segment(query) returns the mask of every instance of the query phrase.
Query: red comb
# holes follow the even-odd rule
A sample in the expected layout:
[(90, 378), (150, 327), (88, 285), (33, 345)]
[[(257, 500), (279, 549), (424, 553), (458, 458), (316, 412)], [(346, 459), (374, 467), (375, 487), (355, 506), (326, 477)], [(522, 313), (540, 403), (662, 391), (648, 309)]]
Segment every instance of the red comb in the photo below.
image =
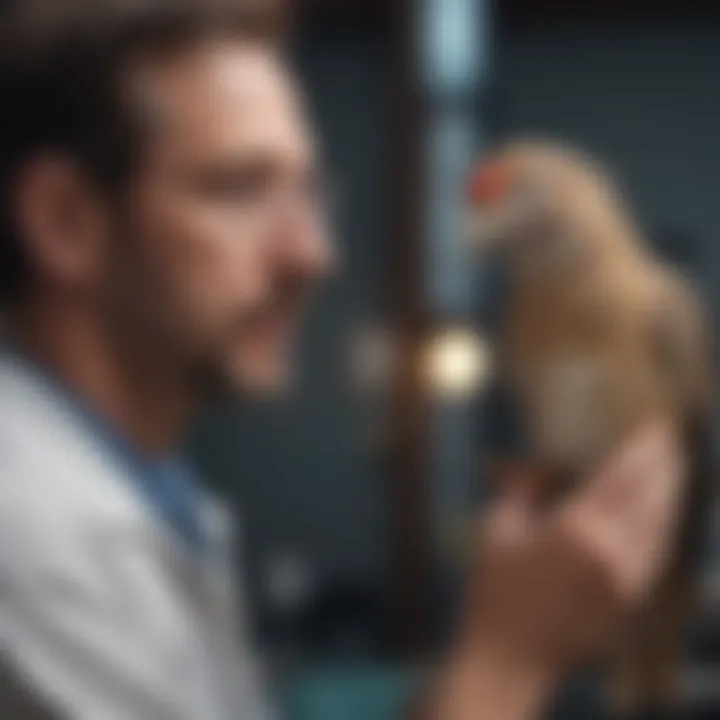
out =
[(467, 198), (471, 205), (482, 206), (491, 206), (501, 201), (510, 191), (513, 177), (510, 164), (501, 160), (496, 160), (486, 164), (481, 164), (471, 176), (467, 188)]

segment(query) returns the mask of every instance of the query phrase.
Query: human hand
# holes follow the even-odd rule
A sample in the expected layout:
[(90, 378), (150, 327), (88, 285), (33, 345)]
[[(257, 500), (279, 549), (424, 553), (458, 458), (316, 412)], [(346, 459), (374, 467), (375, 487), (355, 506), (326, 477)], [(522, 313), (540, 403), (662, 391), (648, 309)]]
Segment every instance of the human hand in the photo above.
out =
[(520, 481), (493, 507), (481, 531), (477, 559), (471, 581), (467, 609), (458, 642), (459, 654), (485, 665), (490, 661), (508, 668), (520, 667), (534, 674), (539, 684), (555, 684), (567, 670), (603, 651), (617, 635), (628, 615), (641, 604), (663, 569), (676, 536), (682, 496), (682, 462), (677, 437), (669, 426), (660, 425), (644, 429), (560, 506), (547, 513), (539, 513), (524, 489), (528, 484)]

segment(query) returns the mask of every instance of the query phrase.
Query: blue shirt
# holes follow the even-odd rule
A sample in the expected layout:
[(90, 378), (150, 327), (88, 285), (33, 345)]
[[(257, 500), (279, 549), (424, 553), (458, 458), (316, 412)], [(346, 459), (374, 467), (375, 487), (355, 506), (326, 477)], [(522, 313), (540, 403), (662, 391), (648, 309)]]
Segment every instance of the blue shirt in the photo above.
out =
[(53, 373), (38, 362), (19, 351), (4, 344), (1, 351), (11, 354), (35, 375), (60, 408), (84, 430), (104, 452), (108, 459), (119, 466), (132, 483), (135, 492), (146, 502), (161, 521), (167, 523), (177, 536), (193, 550), (201, 551), (205, 549), (205, 540), (202, 530), (201, 512), (204, 494), (200, 484), (182, 459), (177, 454), (156, 459), (145, 452)]

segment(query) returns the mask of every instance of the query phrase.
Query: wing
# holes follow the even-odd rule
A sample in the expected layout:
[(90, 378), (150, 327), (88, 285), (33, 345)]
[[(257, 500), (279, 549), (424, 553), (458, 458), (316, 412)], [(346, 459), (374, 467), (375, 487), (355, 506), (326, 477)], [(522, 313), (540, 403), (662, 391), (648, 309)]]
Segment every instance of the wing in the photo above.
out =
[(683, 517), (679, 560), (689, 568), (693, 566), (703, 542), (711, 511), (717, 495), (714, 432), (715, 398), (713, 352), (710, 326), (697, 293), (683, 279), (672, 277), (660, 294), (652, 324), (652, 339), (661, 371), (677, 394), (678, 406), (682, 413), (684, 442), (689, 461), (686, 507)]
[(674, 392), (678, 406), (684, 414), (712, 414), (714, 407), (714, 379), (712, 353), (712, 339), (709, 322), (698, 294), (686, 280), (674, 275), (668, 276), (660, 291), (652, 314), (650, 331), (653, 353), (661, 372)]

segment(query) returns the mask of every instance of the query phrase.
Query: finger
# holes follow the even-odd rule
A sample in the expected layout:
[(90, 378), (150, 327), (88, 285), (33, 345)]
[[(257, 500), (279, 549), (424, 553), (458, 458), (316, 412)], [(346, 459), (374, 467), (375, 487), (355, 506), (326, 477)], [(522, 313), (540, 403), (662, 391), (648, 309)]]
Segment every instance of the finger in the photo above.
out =
[(678, 506), (686, 480), (684, 455), (677, 446), (673, 448), (671, 453), (669, 446), (666, 452), (656, 458), (654, 462), (638, 470), (644, 474), (637, 479), (637, 490), (624, 510), (629, 518), (628, 524), (641, 532), (645, 529), (664, 524), (668, 516)]
[(668, 424), (663, 422), (644, 427), (633, 436), (589, 481), (582, 489), (577, 499), (578, 504), (585, 506), (590, 510), (611, 513), (626, 506), (634, 494), (643, 491), (645, 483), (651, 482), (643, 470), (665, 452), (668, 444), (672, 442), (672, 435)]
[(644, 486), (650, 490), (636, 495), (632, 506), (612, 515), (609, 522), (598, 523), (596, 529), (610, 555), (616, 559), (618, 575), (624, 578), (623, 584), (631, 593), (638, 594), (646, 591), (665, 566), (677, 536), (676, 532), (679, 519), (683, 484), (680, 462), (669, 460), (646, 468), (653, 482)]
[[(635, 545), (636, 538), (634, 534), (638, 521), (638, 514), (652, 517), (660, 510), (650, 502), (650, 511), (644, 506), (658, 489), (657, 477), (665, 465), (666, 450), (674, 444), (665, 442), (668, 433), (667, 424), (656, 424), (637, 433), (606, 466), (578, 491), (577, 495), (560, 508), (557, 519), (579, 529), (599, 547), (604, 547), (615, 560), (634, 569), (643, 559), (636, 560), (635, 555), (643, 556), (645, 545)], [(648, 531), (648, 521), (643, 523), (642, 540)], [(661, 502), (660, 508), (667, 506)]]
[(644, 490), (649, 478), (648, 468), (654, 465), (662, 455), (669, 440), (669, 432), (666, 425), (651, 425), (643, 428), (625, 444), (615, 458), (612, 458), (599, 482), (597, 500), (604, 510), (611, 512), (625, 507)]
[(678, 453), (675, 457), (671, 457), (653, 469), (654, 482), (649, 488), (628, 511), (624, 523), (628, 546), (639, 556), (645, 555), (651, 559), (657, 555), (661, 555), (674, 543), (683, 507), (686, 482), (685, 470), (682, 455)]
[(631, 470), (633, 474), (628, 483), (629, 488), (622, 504), (618, 504), (612, 511), (613, 520), (630, 539), (639, 538), (646, 534), (650, 534), (667, 524), (668, 520), (677, 510), (681, 497), (684, 480), (683, 455), (677, 443), (672, 441), (662, 444), (657, 454), (650, 457)]

